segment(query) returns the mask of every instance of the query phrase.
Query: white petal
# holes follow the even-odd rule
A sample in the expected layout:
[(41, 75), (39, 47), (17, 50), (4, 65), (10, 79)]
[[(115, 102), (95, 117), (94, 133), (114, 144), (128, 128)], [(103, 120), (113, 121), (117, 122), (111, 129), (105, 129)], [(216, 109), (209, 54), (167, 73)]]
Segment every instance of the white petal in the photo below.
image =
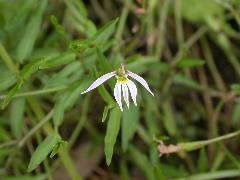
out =
[(145, 87), (145, 90), (146, 88), (149, 92), (150, 93), (154, 96), (153, 92), (151, 91), (147, 83), (143, 78), (136, 74), (130, 71), (127, 71), (129, 76), (135, 79), (136, 80)]
[(129, 97), (128, 88), (126, 84), (122, 84), (122, 86), (123, 96), (128, 108), (129, 108)]
[(136, 99), (137, 93), (137, 88), (135, 84), (130, 80), (129, 79), (127, 83), (126, 83), (130, 91), (131, 96), (133, 101), (135, 105), (136, 107), (137, 105)]
[(117, 73), (114, 71), (109, 73), (108, 73), (100, 77), (88, 87), (85, 91), (80, 94), (82, 94), (86, 93), (94, 89), (109, 79), (115, 75)]
[(123, 111), (121, 97), (121, 84), (117, 82), (114, 88), (114, 95), (115, 99), (117, 102), (121, 110), (122, 111)]

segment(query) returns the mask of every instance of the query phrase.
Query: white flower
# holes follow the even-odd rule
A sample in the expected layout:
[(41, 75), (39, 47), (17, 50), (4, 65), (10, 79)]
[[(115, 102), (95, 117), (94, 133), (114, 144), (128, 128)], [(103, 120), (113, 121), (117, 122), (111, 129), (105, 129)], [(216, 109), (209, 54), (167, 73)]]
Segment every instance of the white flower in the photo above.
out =
[(122, 104), (122, 95), (123, 93), (123, 98), (126, 103), (126, 104), (129, 109), (129, 90), (132, 99), (136, 107), (137, 105), (136, 99), (137, 95), (137, 88), (133, 81), (129, 80), (128, 77), (129, 76), (134, 79), (138, 81), (141, 85), (142, 84), (147, 91), (154, 96), (147, 83), (143, 78), (136, 74), (128, 70), (125, 70), (125, 68), (123, 64), (121, 64), (120, 68), (116, 71), (111, 72), (104, 75), (100, 77), (94, 82), (83, 92), (80, 94), (84, 94), (94, 89), (105, 82), (106, 81), (114, 76), (118, 79), (114, 88), (114, 95), (115, 99), (119, 106), (121, 110), (122, 111), (123, 111)]

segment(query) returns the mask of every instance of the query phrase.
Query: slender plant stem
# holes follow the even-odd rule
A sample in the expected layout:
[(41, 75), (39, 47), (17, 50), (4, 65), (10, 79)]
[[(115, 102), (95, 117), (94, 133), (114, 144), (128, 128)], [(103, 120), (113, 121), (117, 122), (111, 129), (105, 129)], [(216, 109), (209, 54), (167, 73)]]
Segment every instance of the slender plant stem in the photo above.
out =
[(224, 135), (214, 138), (207, 140), (198, 141), (183, 143), (179, 143), (178, 146), (181, 147), (182, 150), (189, 151), (195, 150), (203, 147), (210, 144), (225, 140), (231, 138), (235, 137), (240, 135), (240, 130)]
[(52, 110), (43, 118), (44, 119), (40, 121), (34, 128), (29, 131), (26, 135), (18, 144), (19, 147), (22, 147), (25, 143), (32, 135), (36, 133), (36, 131), (37, 131), (47, 122), (51, 119), (53, 114), (53, 110)]
[(159, 20), (159, 25), (158, 30), (159, 28), (158, 36), (159, 34), (158, 39), (156, 43), (156, 56), (160, 61), (160, 57), (161, 59), (164, 43), (165, 31), (167, 16), (169, 9), (171, 0), (165, 0), (162, 6), (162, 7)]
[(181, 12), (181, 8), (182, 0), (177, 0), (179, 1), (175, 1), (175, 11), (174, 16), (175, 14), (176, 28), (176, 32), (178, 45), (179, 49), (180, 49), (184, 41), (184, 36), (182, 22)]
[(125, 4), (121, 14), (120, 19), (118, 24), (118, 28), (117, 28), (115, 36), (116, 42), (114, 49), (115, 51), (118, 50), (119, 50), (121, 43), (118, 42), (121, 42), (122, 38), (122, 36), (124, 29), (126, 23), (127, 17), (129, 13), (131, 2), (133, 0), (128, 0), (124, 2), (126, 3)]
[(89, 104), (90, 96), (89, 94), (84, 100), (83, 104), (82, 105), (82, 111), (81, 116), (76, 127), (73, 132), (69, 140), (69, 148), (73, 147), (72, 146), (75, 142), (78, 136), (81, 132), (81, 130), (82, 130), (87, 118), (87, 113), (89, 108)]
[(4, 148), (15, 145), (19, 142), (16, 140), (11, 140), (13, 141), (9, 141), (5, 143), (1, 144), (0, 145), (0, 149)]
[[(41, 95), (55, 92), (67, 89), (69, 87), (65, 86), (59, 86), (61, 87), (56, 87), (47, 89), (32, 91), (28, 92), (18, 93), (11, 98), (18, 98), (32, 96)], [(5, 95), (0, 95), (0, 99), (4, 99)]]

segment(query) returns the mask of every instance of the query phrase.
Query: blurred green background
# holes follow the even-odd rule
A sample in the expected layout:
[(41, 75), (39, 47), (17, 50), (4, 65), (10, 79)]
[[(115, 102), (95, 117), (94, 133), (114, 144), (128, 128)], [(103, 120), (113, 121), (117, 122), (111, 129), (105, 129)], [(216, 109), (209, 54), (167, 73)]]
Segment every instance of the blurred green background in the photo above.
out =
[[(26, 180), (59, 179), (151, 179), (190, 179), (194, 180), (213, 179), (238, 179), (240, 175), (240, 145), (239, 141), (240, 113), (240, 0), (234, 0), (85, 0), (0, 0), (0, 101), (1, 105), (0, 116), (0, 179)], [(151, 96), (142, 86), (138, 84), (137, 108), (131, 101), (129, 110), (124, 104), (124, 112), (120, 111), (114, 99), (113, 92), (115, 78), (85, 95), (80, 95), (92, 82), (100, 76), (118, 68), (121, 63), (125, 64), (127, 69), (140, 75), (147, 81), (155, 96)]]

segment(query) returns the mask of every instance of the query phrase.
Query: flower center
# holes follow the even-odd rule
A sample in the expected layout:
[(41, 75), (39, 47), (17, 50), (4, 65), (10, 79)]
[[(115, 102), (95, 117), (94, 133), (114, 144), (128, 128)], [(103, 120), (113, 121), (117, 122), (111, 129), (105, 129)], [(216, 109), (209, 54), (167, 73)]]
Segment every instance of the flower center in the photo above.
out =
[(122, 84), (127, 82), (128, 80), (127, 75), (123, 75), (123, 76), (116, 75), (117, 81)]
[(128, 80), (127, 76), (128, 76), (125, 70), (125, 66), (122, 64), (121, 64), (119, 69), (117, 70), (116, 75), (117, 81), (120, 83), (126, 83)]

